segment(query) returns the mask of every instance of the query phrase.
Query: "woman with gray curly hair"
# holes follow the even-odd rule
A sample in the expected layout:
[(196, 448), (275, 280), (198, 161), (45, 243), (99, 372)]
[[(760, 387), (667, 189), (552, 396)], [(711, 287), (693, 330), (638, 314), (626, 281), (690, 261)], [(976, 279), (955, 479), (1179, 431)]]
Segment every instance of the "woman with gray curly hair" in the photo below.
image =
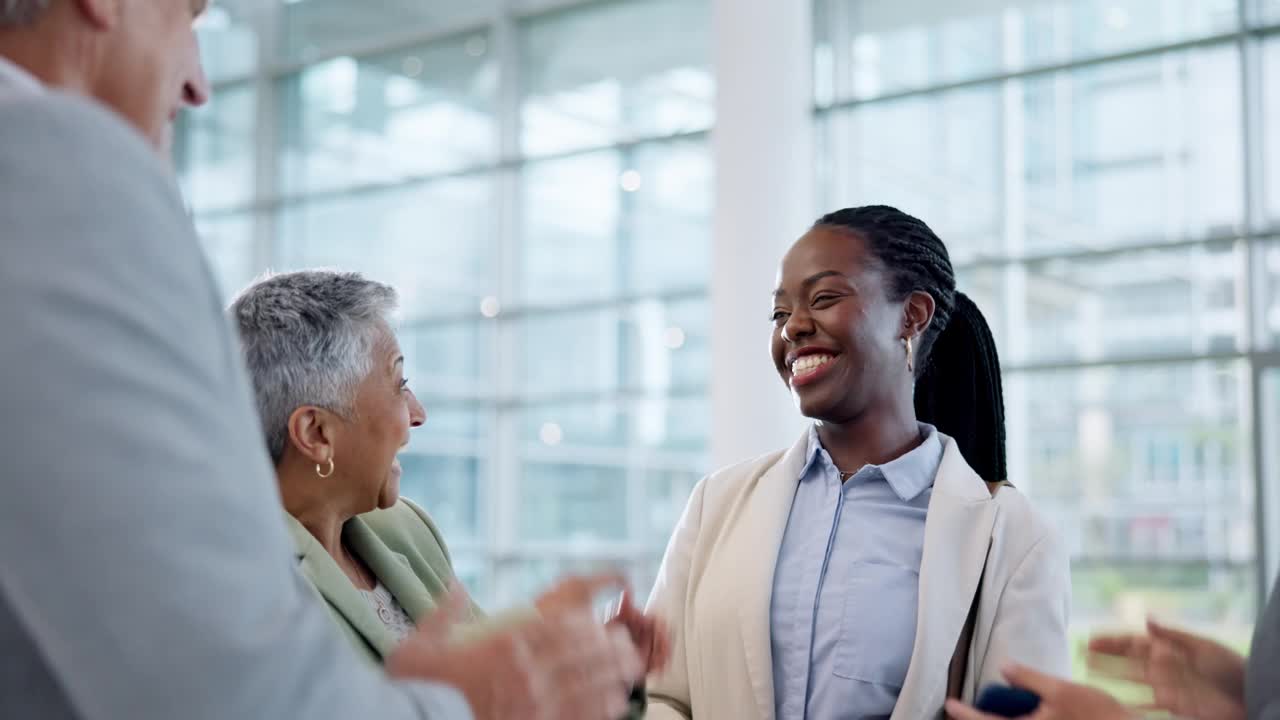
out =
[[(337, 623), (352, 642), (381, 662), (456, 580), (443, 537), (425, 510), (398, 495), (401, 468), (396, 455), (408, 443), (410, 430), (425, 423), (426, 412), (408, 385), (402, 354), (390, 319), (398, 303), (394, 289), (350, 272), (306, 271), (269, 276), (246, 289), (231, 305), (231, 315), (239, 331), (270, 456), (275, 465), (282, 499), (297, 547), (300, 567), (327, 602)], [(640, 656), (653, 670), (664, 665), (668, 654), (665, 627), (626, 600), (614, 621), (628, 630)], [(535, 607), (545, 615), (589, 605), (594, 594), (626, 582), (616, 573), (564, 580), (539, 598)], [(472, 606), (472, 618), (479, 621), (481, 612)]]

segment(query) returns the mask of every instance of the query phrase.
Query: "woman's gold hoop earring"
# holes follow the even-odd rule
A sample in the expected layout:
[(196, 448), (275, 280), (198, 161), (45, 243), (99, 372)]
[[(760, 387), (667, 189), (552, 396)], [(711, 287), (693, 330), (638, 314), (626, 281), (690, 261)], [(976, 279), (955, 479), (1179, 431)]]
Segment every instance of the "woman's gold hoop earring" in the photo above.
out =
[(327, 478), (333, 475), (335, 469), (335, 465), (332, 456), (328, 461), (328, 467), (327, 472), (322, 472), (321, 468), (321, 464), (317, 463), (315, 467), (316, 474), (321, 478)]
[(910, 374), (914, 375), (914, 353), (912, 339), (909, 337), (904, 338), (906, 349), (907, 369)]

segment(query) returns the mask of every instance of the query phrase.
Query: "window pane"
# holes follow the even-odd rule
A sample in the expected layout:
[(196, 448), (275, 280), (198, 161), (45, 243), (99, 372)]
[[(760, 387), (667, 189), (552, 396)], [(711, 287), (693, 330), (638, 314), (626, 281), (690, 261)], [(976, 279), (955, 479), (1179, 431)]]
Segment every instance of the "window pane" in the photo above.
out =
[(181, 113), (175, 131), (173, 153), (185, 196), (196, 211), (248, 205), (254, 198), (254, 157), (256, 113), (255, 93), (252, 85), (245, 84), (219, 89), (215, 103)]
[[(693, 453), (701, 457), (709, 446), (710, 406), (704, 391), (693, 395), (665, 396), (657, 395), (633, 402), (632, 412), (634, 437), (637, 444), (645, 448)], [(708, 375), (704, 373), (698, 377), (705, 384), (708, 379)], [(704, 457), (699, 466), (705, 466), (707, 461)]]
[(521, 297), (527, 302), (544, 303), (589, 298), (595, 299), (613, 296), (620, 292), (621, 258), (617, 239), (620, 227), (622, 193), (619, 188), (621, 160), (617, 152), (607, 151), (528, 165), (521, 176), (522, 208)]
[(602, 392), (626, 388), (661, 391), (676, 387), (703, 387), (707, 376), (709, 348), (706, 326), (706, 300), (671, 302), (648, 301), (615, 308), (532, 314), (519, 319), (521, 347), (525, 348), (521, 389), (535, 394), (553, 392)]
[(851, 111), (837, 111), (825, 115), (824, 144), (818, 161), (825, 178), (825, 210), (857, 205), (888, 204), (926, 220), (946, 242), (955, 262), (981, 254), (996, 254), (1001, 248), (1002, 222), (1000, 205), (1003, 169), (1001, 92), (998, 87), (989, 86), (867, 105)]
[(608, 402), (574, 404), (560, 403), (537, 404), (523, 408), (520, 435), (526, 450), (542, 447), (553, 448), (561, 447), (567, 453), (580, 452), (585, 449), (602, 448), (622, 449), (628, 445), (628, 422), (624, 408), (617, 403)]
[(1242, 363), (1202, 362), (1155, 366), (1109, 367), (1010, 375), (1006, 380), (1011, 476), (1062, 534), (1072, 556), (1075, 618), (1079, 627), (1141, 623), (1148, 613), (1218, 630), (1223, 637), (1245, 637), (1253, 617), (1256, 594), (1252, 472), (1247, 427), (1247, 367)]
[(644, 482), (646, 495), (643, 511), (645, 525), (643, 529), (645, 542), (651, 545), (660, 557), (668, 542), (678, 520), (683, 512), (689, 496), (702, 475), (698, 473), (685, 471), (664, 471), (654, 470), (646, 472)]
[(324, 266), (365, 273), (369, 278), (393, 285), (399, 291), (403, 318), (408, 321), (445, 314), (475, 313), (495, 282), (492, 243), (491, 182), (487, 176), (469, 176), (414, 184), (384, 191), (352, 194), (288, 206), (280, 215), (276, 263), (282, 270)]
[(455, 451), (475, 447), (485, 450), (492, 437), (488, 431), (492, 421), (488, 414), (492, 407), (472, 401), (460, 401), (450, 398), (437, 398), (430, 395), (419, 395), (419, 399), (426, 409), (428, 418), (423, 433), (415, 433), (412, 447), (417, 447), (417, 440), (422, 439), (427, 441), (424, 445), (445, 447)]
[(281, 11), (282, 40), (280, 47), (282, 58), (288, 60), (306, 60), (321, 54), (364, 46), (381, 41), (387, 45), (408, 36), (420, 36), (425, 33), (448, 31), (482, 23), (493, 15), (496, 0), (469, 0), (465, 2), (407, 2), (403, 0), (362, 0), (358, 4), (346, 0), (283, 0)]
[(196, 224), (201, 243), (223, 297), (229, 300), (248, 285), (261, 269), (254, 266), (254, 222), (252, 214), (213, 217), (197, 217)]
[[(495, 599), (496, 607), (511, 607), (531, 602), (554, 583), (568, 575), (588, 575), (596, 573), (621, 571), (628, 572), (628, 577), (638, 598), (646, 598), (653, 581), (650, 577), (643, 585), (644, 574), (628, 567), (627, 557), (597, 553), (579, 555), (572, 552), (561, 554), (540, 553), (532, 556), (522, 554), (512, 561), (501, 565), (499, 571), (503, 576), (503, 585), (507, 590), (506, 596)], [(613, 598), (607, 595), (596, 600), (593, 608), (599, 618)]]
[(649, 292), (707, 286), (710, 275), (713, 175), (708, 143), (697, 141), (647, 144), (623, 154), (625, 167), (618, 180), (624, 190), (639, 187), (622, 197), (624, 266), (626, 288), (629, 293)]
[[(1275, 129), (1280, 126), (1280, 36), (1272, 35), (1262, 45), (1263, 68), (1262, 97), (1264, 128), (1262, 139), (1262, 147), (1257, 153), (1265, 166), (1265, 203), (1267, 217), (1272, 224), (1280, 225), (1280, 138)], [(1276, 0), (1275, 21), (1280, 22), (1280, 0)]]
[(464, 547), (459, 548), (450, 544), (454, 574), (476, 604), (482, 608), (496, 609), (503, 607), (495, 602), (493, 589), (490, 580), (490, 559), (482, 552)]
[(909, 89), (932, 86), (1079, 59), (1173, 43), (1234, 31), (1237, 25), (1237, 0), (1024, 0), (996, 3), (984, 0), (939, 3), (922, 0), (889, 3), (882, 0), (829, 0), (820, 3), (815, 29), (818, 42), (816, 76), (819, 102), (868, 97)]
[(611, 401), (537, 403), (526, 406), (522, 411), (520, 435), (527, 452), (548, 452), (551, 447), (568, 456), (575, 453), (614, 458), (620, 457), (616, 452), (628, 448), (701, 454), (708, 442), (706, 430), (709, 412), (705, 395), (671, 396), (656, 393), (639, 399)]
[(627, 539), (628, 533), (625, 472), (616, 467), (525, 462), (522, 468), (520, 514), (520, 534), (523, 539), (537, 541), (562, 541), (572, 544), (602, 541), (621, 541)]
[(209, 80), (215, 83), (234, 78), (241, 78), (252, 74), (256, 68), (258, 55), (258, 38), (253, 26), (256, 3), (252, 0), (221, 0), (210, 5), (196, 23), (197, 35), (204, 69)]
[(988, 86), (871, 104), (827, 114), (828, 205), (888, 202), (925, 219), (946, 240), (957, 263), (982, 257), (1016, 257), (1067, 249), (1112, 247), (1236, 233), (1243, 222), (1243, 153), (1238, 54), (1233, 46), (1216, 46)]
[(658, 142), (625, 149), (599, 152), (531, 164), (522, 174), (523, 206), (522, 298), (527, 302), (542, 303), (608, 298), (620, 294), (646, 293), (705, 286), (709, 273), (711, 206), (711, 166), (706, 142)]
[[(405, 372), (410, 381), (410, 386), (421, 397), (431, 396), (455, 400), (486, 395), (491, 387), (496, 343), (496, 329), (491, 321), (480, 319), (432, 323), (416, 323), (399, 328), (398, 336), (405, 359)], [(475, 429), (467, 430), (468, 425), (457, 425), (456, 431), (460, 437), (473, 437)]]
[(1280, 347), (1280, 244), (1275, 238), (1265, 241), (1258, 241), (1254, 249), (1255, 277), (1259, 278), (1259, 304), (1257, 321), (1261, 334), (1259, 340), (1263, 347)]
[[(971, 293), (991, 320), (1003, 361), (1014, 365), (1039, 362), (1082, 361), (1161, 355), (1198, 355), (1244, 350), (1246, 249), (1243, 244), (1228, 243), (1210, 246), (1146, 251), (1092, 259), (1059, 259), (1009, 267), (997, 274), (1001, 284), (995, 287), (979, 278), (972, 283), (980, 289)], [(971, 291), (970, 272), (960, 271), (960, 289)]]
[(707, 0), (648, 0), (607, 3), (535, 17), (521, 25), (521, 56), (525, 95), (521, 110), (523, 148), (527, 153), (540, 154), (576, 148), (607, 145), (623, 139), (705, 129), (711, 125), (713, 110), (713, 78), (710, 68), (710, 8)]
[(399, 458), (402, 467), (401, 494), (423, 507), (435, 522), (449, 544), (474, 541), (480, 537), (478, 460), (473, 457), (430, 456), (404, 452)]
[(1264, 24), (1275, 23), (1280, 22), (1280, 0), (1257, 0), (1259, 9), (1258, 15)]
[(318, 64), (280, 83), (281, 189), (288, 195), (369, 183), (392, 182), (409, 177), (473, 166), (493, 161), (496, 136), (494, 113), (496, 70), (482, 33), (409, 50), (355, 59), (343, 56)]
[(708, 381), (710, 368), (709, 307), (706, 298), (699, 298), (669, 302), (647, 301), (631, 305), (623, 318), (626, 372), (629, 387), (652, 389), (704, 387)]
[(1026, 129), (1023, 170), (1025, 205), (1012, 208), (1023, 219), (1008, 242), (1010, 254), (1074, 247), (1093, 247), (1234, 233), (1243, 223), (1243, 155), (1239, 56), (1233, 44), (1078, 70), (1026, 82), (1020, 122)]

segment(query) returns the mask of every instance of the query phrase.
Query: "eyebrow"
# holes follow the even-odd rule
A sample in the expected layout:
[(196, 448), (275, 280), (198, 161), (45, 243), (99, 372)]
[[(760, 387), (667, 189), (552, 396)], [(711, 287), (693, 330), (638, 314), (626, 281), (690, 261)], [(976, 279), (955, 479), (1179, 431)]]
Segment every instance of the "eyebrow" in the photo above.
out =
[(402, 365), (405, 359), (403, 355), (401, 355), (394, 360), (392, 364), (392, 369), (394, 369), (396, 365)]
[[(836, 276), (839, 277), (844, 277), (843, 273), (833, 270), (827, 270), (815, 274), (805, 279), (801, 284), (802, 289), (810, 287), (819, 281), (828, 277)], [(778, 288), (772, 294), (776, 298), (786, 293), (782, 288)]]

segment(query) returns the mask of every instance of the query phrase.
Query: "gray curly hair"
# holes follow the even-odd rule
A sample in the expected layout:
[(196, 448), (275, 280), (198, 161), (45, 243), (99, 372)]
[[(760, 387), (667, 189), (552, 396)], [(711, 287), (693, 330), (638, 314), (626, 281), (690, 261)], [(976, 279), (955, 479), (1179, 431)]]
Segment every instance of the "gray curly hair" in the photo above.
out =
[(25, 25), (32, 23), (44, 11), (49, 7), (51, 0), (0, 0), (0, 27)]
[(274, 462), (281, 462), (288, 439), (288, 419), (297, 408), (306, 405), (320, 406), (350, 418), (353, 414), (356, 388), (372, 369), (371, 348), (381, 333), (389, 331), (397, 302), (396, 291), (390, 286), (366, 279), (358, 273), (311, 270), (267, 276), (253, 283), (233, 301), (229, 312), (239, 331), (244, 358), (251, 377), (268, 450)]

